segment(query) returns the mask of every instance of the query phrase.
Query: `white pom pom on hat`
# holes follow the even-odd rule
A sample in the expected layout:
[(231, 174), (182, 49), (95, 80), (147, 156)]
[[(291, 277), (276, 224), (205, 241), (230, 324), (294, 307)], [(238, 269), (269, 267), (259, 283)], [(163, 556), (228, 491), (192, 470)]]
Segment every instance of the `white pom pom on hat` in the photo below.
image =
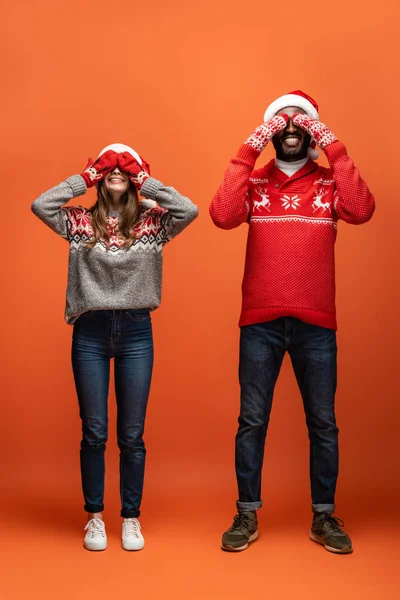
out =
[[(271, 103), (266, 110), (264, 116), (264, 122), (268, 121), (276, 115), (276, 113), (285, 108), (292, 106), (303, 109), (306, 114), (312, 118), (319, 120), (318, 105), (312, 97), (299, 90), (296, 90), (280, 97)], [(316, 145), (313, 139), (308, 149), (308, 156), (313, 160), (317, 159), (319, 155), (318, 151), (315, 148)]]
[(116, 143), (109, 145), (102, 149), (99, 154), (97, 158), (98, 158), (107, 151), (112, 150), (117, 153), (121, 153), (126, 152), (130, 154), (138, 161), (141, 166), (142, 164), (142, 160), (139, 155), (135, 150), (128, 146), (120, 143)]
[(318, 159), (319, 155), (319, 152), (317, 151), (315, 145), (316, 147), (315, 141), (312, 141), (308, 149), (308, 155), (310, 159), (314, 161)]

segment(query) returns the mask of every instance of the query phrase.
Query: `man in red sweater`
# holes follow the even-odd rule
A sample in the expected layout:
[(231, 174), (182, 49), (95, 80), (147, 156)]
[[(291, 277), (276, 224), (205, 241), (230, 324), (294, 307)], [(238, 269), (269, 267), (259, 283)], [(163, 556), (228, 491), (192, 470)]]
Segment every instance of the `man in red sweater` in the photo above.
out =
[[(241, 390), (240, 412), (235, 458), (239, 497), (233, 525), (223, 534), (222, 548), (229, 551), (242, 551), (258, 536), (257, 511), (261, 506), (261, 476), (265, 441), (275, 385), (285, 353), (289, 353), (303, 400), (310, 441), (310, 472), (313, 516), (310, 537), (333, 553), (352, 553), (351, 538), (342, 530), (343, 522), (333, 516), (335, 491), (338, 473), (338, 435), (334, 407), (337, 373), (334, 246), (339, 218), (351, 224), (363, 224), (372, 217), (375, 206), (373, 197), (343, 145), (319, 119), (317, 102), (299, 90), (276, 99), (267, 109), (263, 124), (254, 131), (231, 161), (222, 183), (211, 204), (210, 213), (215, 226), (229, 230), (247, 222), (249, 227), (243, 287), (243, 300), (239, 324), (241, 328), (239, 373)], [(277, 158), (260, 169), (254, 169), (257, 158), (272, 139)], [(331, 168), (320, 167), (313, 159), (317, 158), (316, 144), (325, 152)]]

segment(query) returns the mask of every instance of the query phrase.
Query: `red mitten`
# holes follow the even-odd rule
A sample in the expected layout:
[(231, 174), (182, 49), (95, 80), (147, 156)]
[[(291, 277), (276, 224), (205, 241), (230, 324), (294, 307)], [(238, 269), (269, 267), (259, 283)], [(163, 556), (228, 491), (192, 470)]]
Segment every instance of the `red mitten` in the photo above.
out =
[(255, 129), (255, 130), (244, 143), (250, 145), (255, 150), (261, 153), (274, 135), (286, 128), (289, 119), (288, 115), (285, 114), (276, 116)]
[(146, 171), (147, 174), (150, 175), (150, 166), (144, 158), (140, 156), (140, 158), (142, 162), (142, 167), (144, 171)]
[(87, 188), (91, 187), (103, 179), (106, 175), (117, 167), (118, 154), (110, 149), (94, 161), (90, 157), (84, 171), (81, 175), (85, 181)]
[(128, 174), (132, 182), (139, 191), (143, 184), (149, 177), (150, 167), (147, 162), (142, 159), (142, 164), (139, 163), (129, 152), (124, 152), (118, 155), (118, 166), (120, 170)]
[(318, 120), (312, 118), (305, 114), (294, 114), (292, 118), (293, 123), (307, 132), (323, 150), (329, 145), (337, 141), (337, 138), (327, 126)]

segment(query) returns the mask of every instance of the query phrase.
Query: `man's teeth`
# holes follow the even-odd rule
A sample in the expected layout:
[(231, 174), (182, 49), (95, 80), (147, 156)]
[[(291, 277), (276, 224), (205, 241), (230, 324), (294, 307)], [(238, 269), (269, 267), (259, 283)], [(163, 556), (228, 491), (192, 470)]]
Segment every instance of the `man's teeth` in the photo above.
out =
[(298, 137), (294, 136), (290, 136), (292, 137), (287, 137), (284, 139), (284, 143), (289, 146), (293, 146), (298, 145), (299, 141), (300, 141)]

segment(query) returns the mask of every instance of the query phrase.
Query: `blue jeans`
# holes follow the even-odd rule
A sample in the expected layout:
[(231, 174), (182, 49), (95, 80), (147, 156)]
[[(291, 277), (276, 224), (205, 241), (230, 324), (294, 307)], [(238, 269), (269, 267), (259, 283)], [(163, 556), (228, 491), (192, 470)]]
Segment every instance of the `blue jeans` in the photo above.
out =
[(82, 436), (80, 456), (83, 494), (86, 512), (99, 512), (103, 511), (105, 464), (104, 456), (108, 434), (108, 401), (110, 370), (110, 359), (114, 357), (115, 387), (117, 406), (117, 435), (120, 452), (120, 490), (122, 507), (121, 516), (126, 518), (139, 516), (143, 489), (146, 452), (143, 437), (146, 411), (151, 381), (153, 362), (153, 345), (151, 320), (149, 310), (112, 310), (90, 311), (80, 316), (74, 326), (72, 349), (72, 363), (82, 422)]
[(261, 506), (261, 478), (265, 441), (271, 410), (274, 389), (286, 351), (289, 353), (303, 401), (310, 442), (310, 469), (312, 508), (314, 512), (334, 512), (334, 501), (338, 471), (338, 430), (335, 417), (334, 406), (337, 378), (337, 358), (336, 331), (308, 324), (295, 318), (284, 317), (275, 320), (241, 328), (239, 377), (241, 389), (241, 401), (235, 458), (239, 495), (238, 510), (258, 510)]

